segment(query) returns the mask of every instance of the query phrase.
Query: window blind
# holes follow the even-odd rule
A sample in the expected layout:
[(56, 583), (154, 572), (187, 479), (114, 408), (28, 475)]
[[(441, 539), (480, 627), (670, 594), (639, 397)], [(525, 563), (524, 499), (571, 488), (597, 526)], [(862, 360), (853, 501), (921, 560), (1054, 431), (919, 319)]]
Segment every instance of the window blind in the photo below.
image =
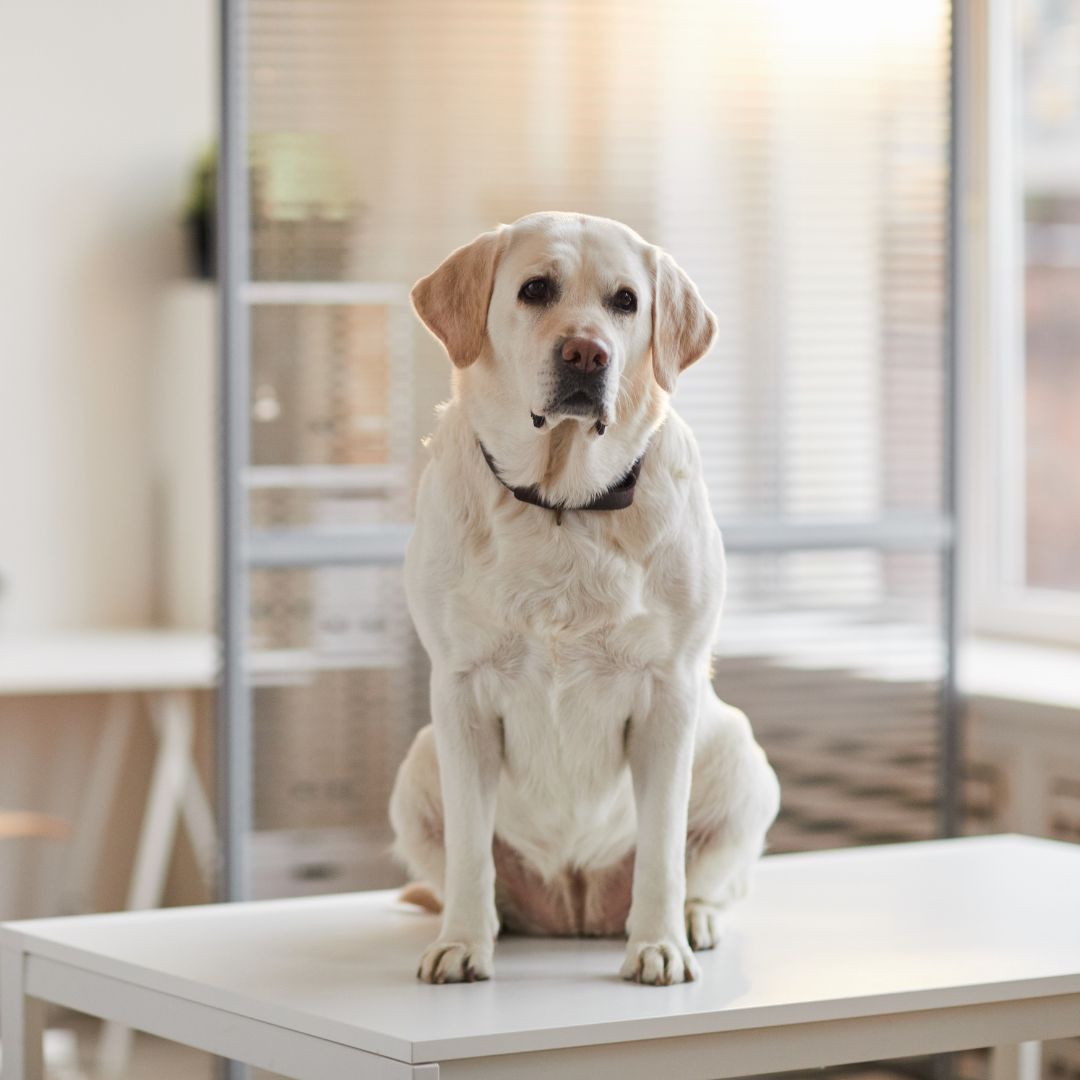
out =
[[(406, 521), (434, 405), (449, 393), (449, 364), (424, 333), (392, 345), (395, 295), (480, 231), (538, 209), (577, 210), (621, 219), (673, 253), (698, 284), (721, 323), (716, 348), (682, 378), (675, 402), (700, 441), (712, 504), (732, 548), (728, 617), (718, 645), (720, 693), (748, 709), (789, 793), (776, 846), (797, 847), (932, 835), (937, 827), (940, 710), (945, 672), (947, 563), (941, 557), (947, 373), (945, 342), (950, 10), (941, 0), (874, 5), (850, 0), (732, 0), (723, 3), (590, 0), (249, 0), (246, 23), (253, 282), (293, 284), (253, 311), (253, 469), (286, 468), (251, 492), (255, 522), (304, 526), (325, 519)], [(426, 664), (399, 611), (393, 567), (357, 577), (331, 567), (262, 573), (253, 590), (253, 643), (269, 654), (256, 704), (263, 827), (349, 823), (381, 837), (392, 770), (415, 726), (426, 721)], [(354, 624), (335, 654), (326, 622), (352, 620), (397, 642), (383, 652)], [(323, 738), (350, 750), (306, 766), (295, 748)], [(310, 484), (296, 466), (345, 469)], [(335, 807), (319, 769), (340, 778)]]

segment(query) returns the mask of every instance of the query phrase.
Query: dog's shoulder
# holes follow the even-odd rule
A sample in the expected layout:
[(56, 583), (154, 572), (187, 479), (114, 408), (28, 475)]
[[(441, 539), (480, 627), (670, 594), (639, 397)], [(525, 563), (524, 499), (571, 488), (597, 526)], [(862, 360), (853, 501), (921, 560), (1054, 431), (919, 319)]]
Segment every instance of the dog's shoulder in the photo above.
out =
[(642, 517), (654, 531), (653, 545), (680, 547), (702, 543), (722, 554), (719, 531), (710, 504), (699, 447), (690, 426), (673, 410), (669, 410), (664, 422), (651, 438), (640, 477)]
[(639, 520), (648, 554), (644, 561), (651, 594), (670, 611), (680, 635), (711, 640), (724, 599), (726, 578), (725, 556), (721, 534), (711, 507), (703, 473), (699, 448), (691, 429), (678, 414), (671, 410), (651, 441), (641, 474)]

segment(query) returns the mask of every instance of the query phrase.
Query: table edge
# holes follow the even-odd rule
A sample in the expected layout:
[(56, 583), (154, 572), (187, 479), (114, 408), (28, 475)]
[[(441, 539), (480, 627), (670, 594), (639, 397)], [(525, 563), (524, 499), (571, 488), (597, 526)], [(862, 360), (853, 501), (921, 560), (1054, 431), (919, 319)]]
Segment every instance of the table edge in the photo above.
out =
[[(414, 1040), (401, 1035), (323, 1018), (273, 1003), (267, 1003), (179, 976), (163, 975), (129, 962), (106, 957), (73, 946), (18, 934), (8, 926), (0, 925), (0, 945), (31, 956), (35, 955), (186, 1000), (413, 1064), (437, 1061), (693, 1035), (721, 1034), (923, 1011), (1017, 1002), (1064, 995), (1080, 995), (1080, 973), (882, 993), (855, 998), (836, 998), (782, 1005), (716, 1009), (680, 1015), (607, 1021), (574, 1027), (526, 1029), (510, 1032)], [(641, 987), (642, 994), (665, 993), (663, 988)]]

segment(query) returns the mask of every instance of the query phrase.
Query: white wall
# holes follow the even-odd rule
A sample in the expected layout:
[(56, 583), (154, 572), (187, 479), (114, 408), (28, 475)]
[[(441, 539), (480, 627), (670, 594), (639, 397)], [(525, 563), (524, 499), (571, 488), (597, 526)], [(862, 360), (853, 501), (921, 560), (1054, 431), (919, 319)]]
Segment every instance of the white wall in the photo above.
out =
[(176, 223), (192, 161), (213, 137), (216, 108), (216, 5), (210, 0), (36, 0), (0, 5), (0, 264), (0, 574), (7, 586), (0, 598), (0, 633), (146, 623), (154, 616), (154, 556), (148, 404), (151, 361), (160, 296), (166, 280), (179, 274), (181, 237)]

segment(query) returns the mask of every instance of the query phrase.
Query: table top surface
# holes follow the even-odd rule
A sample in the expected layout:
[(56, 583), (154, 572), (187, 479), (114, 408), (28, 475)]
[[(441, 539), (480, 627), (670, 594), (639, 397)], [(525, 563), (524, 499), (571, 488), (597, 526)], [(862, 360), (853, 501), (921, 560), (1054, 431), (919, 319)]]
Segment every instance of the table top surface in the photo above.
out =
[(726, 937), (717, 950), (699, 955), (704, 978), (698, 983), (656, 989), (619, 980), (622, 942), (504, 937), (497, 944), (493, 982), (430, 987), (415, 979), (417, 957), (438, 931), (438, 918), (397, 904), (394, 891), (9, 923), (2, 933), (20, 937), (27, 951), (409, 1063), (639, 1039), (698, 1034), (1080, 993), (1080, 846), (1018, 837), (990, 837), (772, 857), (764, 859), (750, 897), (733, 913)]
[(91, 631), (19, 636), (0, 636), (0, 694), (49, 694), (208, 688), (216, 684), (217, 654), (214, 636), (204, 633), (149, 629)]

